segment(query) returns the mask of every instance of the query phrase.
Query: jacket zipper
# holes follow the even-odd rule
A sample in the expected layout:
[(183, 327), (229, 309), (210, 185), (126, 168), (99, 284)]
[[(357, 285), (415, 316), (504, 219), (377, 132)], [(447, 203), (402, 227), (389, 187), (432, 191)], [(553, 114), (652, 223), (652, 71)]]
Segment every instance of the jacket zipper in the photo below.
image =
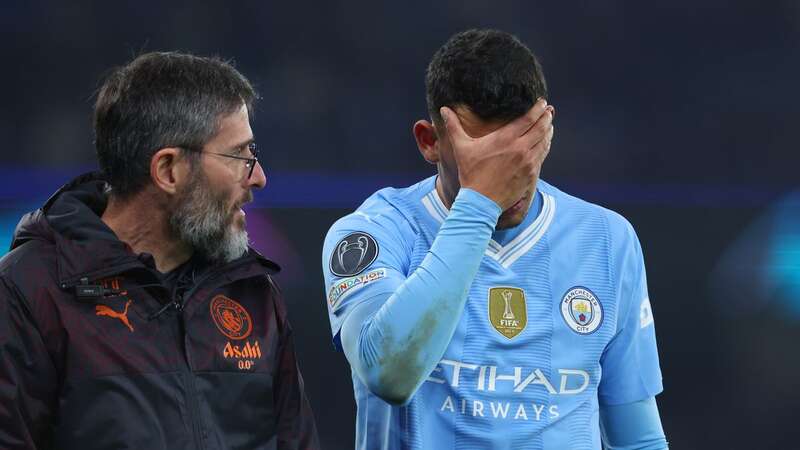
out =
[(186, 384), (187, 394), (187, 405), (194, 443), (193, 447), (197, 449), (204, 449), (205, 445), (202, 436), (202, 423), (200, 409), (198, 402), (198, 394), (188, 350), (185, 319), (183, 315), (183, 308), (182, 297), (179, 293), (171, 302), (176, 313), (179, 329), (179, 344), (182, 348), (186, 364), (186, 369), (183, 376)]
[(187, 402), (192, 427), (194, 436), (195, 448), (200, 449), (205, 449), (207, 436), (204, 426), (202, 414), (199, 403), (199, 395), (196, 383), (192, 359), (189, 348), (186, 330), (186, 319), (184, 316), (184, 301), (190, 299), (193, 294), (203, 285), (203, 283), (216, 276), (251, 261), (243, 260), (210, 271), (203, 276), (184, 294), (179, 294), (173, 299), (171, 303), (177, 314), (179, 322), (180, 336), (187, 369), (186, 376), (188, 380), (187, 387), (189, 398)]

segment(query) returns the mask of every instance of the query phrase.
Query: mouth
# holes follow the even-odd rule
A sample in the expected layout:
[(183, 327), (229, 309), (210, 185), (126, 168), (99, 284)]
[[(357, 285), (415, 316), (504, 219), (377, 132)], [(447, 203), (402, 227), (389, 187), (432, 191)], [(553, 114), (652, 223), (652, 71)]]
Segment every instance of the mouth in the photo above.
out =
[(232, 220), (237, 221), (241, 220), (242, 221), (246, 218), (246, 213), (244, 209), (244, 205), (250, 202), (241, 202), (243, 203), (235, 204), (232, 213)]
[(246, 216), (245, 210), (244, 209), (244, 205), (247, 203), (242, 203), (238, 205), (238, 208), (235, 208), (234, 213), (236, 215), (242, 216), (242, 217)]
[(234, 208), (234, 215), (239, 215), (243, 217), (247, 215), (246, 214), (244, 210), (244, 205), (248, 204), (249, 203), (253, 200), (252, 193), (248, 193), (248, 195), (241, 201), (235, 204), (233, 210)]
[(525, 195), (514, 204), (503, 212), (503, 214), (514, 214), (522, 210), (525, 206), (528, 196), (526, 193)]

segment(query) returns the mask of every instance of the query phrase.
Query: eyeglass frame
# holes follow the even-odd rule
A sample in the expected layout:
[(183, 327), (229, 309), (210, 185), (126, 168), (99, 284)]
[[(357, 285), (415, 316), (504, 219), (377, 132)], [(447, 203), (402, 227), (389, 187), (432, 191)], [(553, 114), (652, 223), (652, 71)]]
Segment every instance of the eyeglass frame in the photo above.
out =
[(248, 174), (246, 178), (248, 181), (252, 176), (252, 174), (256, 165), (259, 161), (258, 156), (259, 151), (255, 142), (251, 142), (246, 146), (253, 156), (250, 158), (239, 156), (216, 152), (207, 151), (189, 146), (182, 145), (178, 147), (183, 149), (200, 153), (205, 153), (224, 157), (239, 160), (248, 161), (245, 165), (249, 170)]

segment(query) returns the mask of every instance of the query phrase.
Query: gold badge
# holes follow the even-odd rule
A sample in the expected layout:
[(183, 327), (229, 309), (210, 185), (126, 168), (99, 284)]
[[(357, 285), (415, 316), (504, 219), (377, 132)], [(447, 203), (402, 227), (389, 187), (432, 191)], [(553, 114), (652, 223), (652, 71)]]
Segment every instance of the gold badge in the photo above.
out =
[(489, 290), (489, 319), (492, 325), (500, 334), (509, 339), (514, 338), (523, 331), (527, 324), (527, 309), (524, 291), (520, 288), (508, 287), (494, 287)]

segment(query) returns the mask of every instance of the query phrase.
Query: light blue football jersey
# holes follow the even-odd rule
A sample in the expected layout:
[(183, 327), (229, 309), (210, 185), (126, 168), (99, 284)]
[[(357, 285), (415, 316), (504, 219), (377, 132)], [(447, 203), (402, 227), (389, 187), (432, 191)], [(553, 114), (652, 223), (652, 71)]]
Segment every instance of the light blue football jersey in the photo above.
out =
[[(406, 406), (392, 406), (370, 392), (353, 371), (353, 385), (357, 406), (356, 449), (600, 449), (599, 406), (623, 404), (650, 398), (662, 390), (654, 326), (640, 244), (631, 225), (621, 215), (571, 196), (540, 180), (535, 201), (522, 225), (493, 233), (454, 335), (438, 365)], [(368, 198), (355, 212), (337, 221), (328, 232), (323, 252), (327, 305), (335, 344), (339, 346), (339, 329), (352, 306), (372, 297), (392, 293), (422, 262), (448, 212), (435, 190), (435, 176), (405, 189), (382, 189)]]

